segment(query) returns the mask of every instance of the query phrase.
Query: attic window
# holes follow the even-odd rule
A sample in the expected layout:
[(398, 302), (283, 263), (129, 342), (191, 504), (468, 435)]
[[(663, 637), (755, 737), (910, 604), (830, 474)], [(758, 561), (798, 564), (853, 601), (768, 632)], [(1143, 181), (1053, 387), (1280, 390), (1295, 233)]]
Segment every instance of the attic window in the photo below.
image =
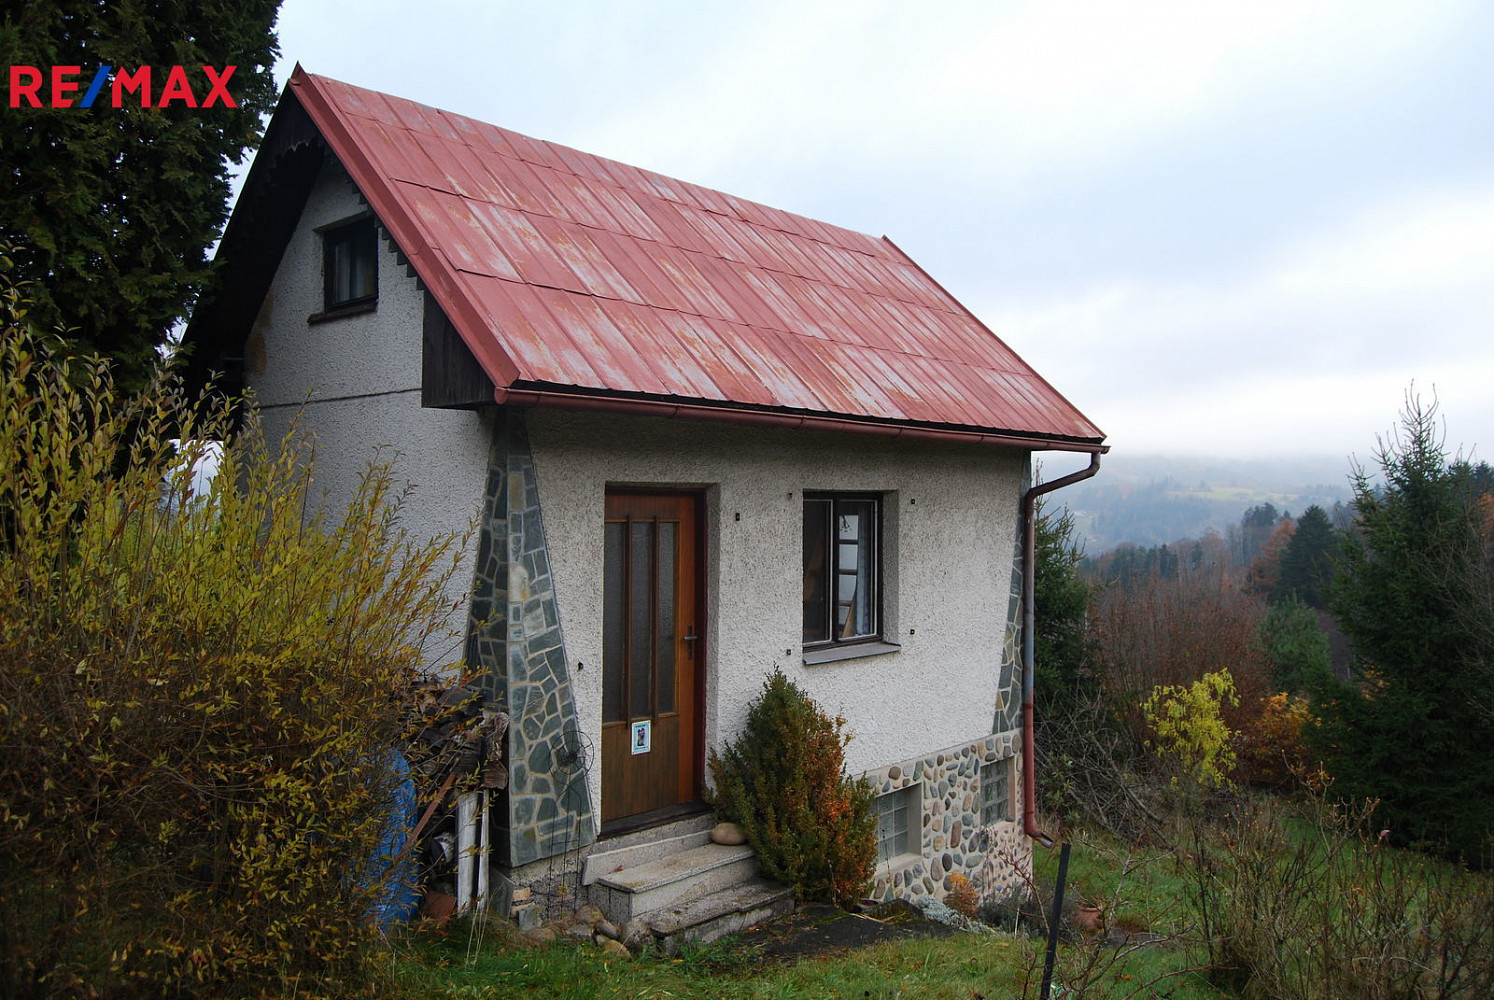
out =
[(372, 216), (366, 216), (349, 222), (322, 229), (324, 282), (324, 317), (372, 308), (377, 301), (377, 261), (375, 224)]

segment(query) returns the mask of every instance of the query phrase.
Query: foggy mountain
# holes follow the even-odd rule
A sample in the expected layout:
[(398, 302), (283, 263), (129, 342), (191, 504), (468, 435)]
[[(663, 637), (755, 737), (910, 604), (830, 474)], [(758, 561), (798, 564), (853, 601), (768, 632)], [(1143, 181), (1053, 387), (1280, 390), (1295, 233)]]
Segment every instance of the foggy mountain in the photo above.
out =
[(1239, 459), (1206, 457), (1114, 454), (1105, 457), (1100, 473), (1094, 478), (1063, 490), (1053, 497), (1074, 512), (1078, 535), (1090, 555), (1105, 552), (1124, 542), (1148, 546), (1201, 537), (1211, 530), (1223, 535), (1248, 507), (1267, 502), (1296, 516), (1313, 503), (1331, 511), (1334, 502), (1347, 502), (1351, 496), (1351, 460), (1346, 456), (1293, 457), (1277, 459)]

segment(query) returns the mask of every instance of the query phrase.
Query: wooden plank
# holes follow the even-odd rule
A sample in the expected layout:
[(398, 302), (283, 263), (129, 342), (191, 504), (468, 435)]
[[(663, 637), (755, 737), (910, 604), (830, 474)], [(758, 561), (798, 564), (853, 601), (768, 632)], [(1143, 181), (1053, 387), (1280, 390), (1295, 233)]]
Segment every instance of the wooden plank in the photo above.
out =
[(435, 408), (471, 409), (494, 404), (494, 386), (431, 294), (426, 291), (424, 298), (422, 349), (422, 406)]

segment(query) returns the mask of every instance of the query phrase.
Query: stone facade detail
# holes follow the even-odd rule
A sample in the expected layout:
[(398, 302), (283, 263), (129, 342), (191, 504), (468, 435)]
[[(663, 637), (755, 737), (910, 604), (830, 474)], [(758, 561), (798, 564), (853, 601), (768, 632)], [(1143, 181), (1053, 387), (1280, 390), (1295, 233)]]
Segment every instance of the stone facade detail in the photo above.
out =
[[(1007, 732), (865, 773), (878, 796), (917, 785), (921, 787), (921, 858), (878, 863), (870, 895), (879, 900), (931, 898), (942, 901), (949, 887), (949, 876), (957, 873), (969, 878), (982, 898), (999, 897), (1019, 888), (1031, 866), (1031, 846), (1021, 829), (1019, 733)], [(981, 824), (982, 790), (980, 786), (981, 767), (1008, 760), (1010, 820)]]
[(479, 534), (468, 630), (467, 663), (481, 672), (489, 698), (505, 707), (512, 719), (508, 735), (509, 789), (493, 811), (495, 861), (509, 868), (560, 855), (594, 842), (595, 834), (586, 770), (593, 758), (579, 727), (550, 567), (534, 463), (521, 413), (504, 408), (495, 421)]
[[(1019, 516), (1016, 526), (1006, 620), (1006, 626), (1001, 655), (1000, 679), (992, 731), (998, 733), (1019, 729), (1022, 699), (1023, 575), (1024, 526)], [(1032, 485), (1032, 468), (1030, 457), (1024, 466), (1019, 496), (1024, 496)]]

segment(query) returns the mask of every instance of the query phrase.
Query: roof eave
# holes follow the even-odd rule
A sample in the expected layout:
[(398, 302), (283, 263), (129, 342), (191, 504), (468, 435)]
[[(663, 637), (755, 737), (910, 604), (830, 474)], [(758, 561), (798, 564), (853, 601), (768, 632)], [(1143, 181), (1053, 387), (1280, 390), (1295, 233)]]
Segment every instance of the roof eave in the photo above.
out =
[(927, 425), (905, 422), (862, 419), (726, 403), (713, 405), (680, 400), (631, 395), (600, 394), (538, 386), (496, 387), (495, 402), (504, 405), (565, 408), (666, 418), (711, 420), (751, 425), (840, 432), (924, 441), (942, 441), (1007, 447), (1031, 451), (1057, 451), (1082, 453), (1109, 452), (1102, 438), (1087, 438), (1000, 429)]

